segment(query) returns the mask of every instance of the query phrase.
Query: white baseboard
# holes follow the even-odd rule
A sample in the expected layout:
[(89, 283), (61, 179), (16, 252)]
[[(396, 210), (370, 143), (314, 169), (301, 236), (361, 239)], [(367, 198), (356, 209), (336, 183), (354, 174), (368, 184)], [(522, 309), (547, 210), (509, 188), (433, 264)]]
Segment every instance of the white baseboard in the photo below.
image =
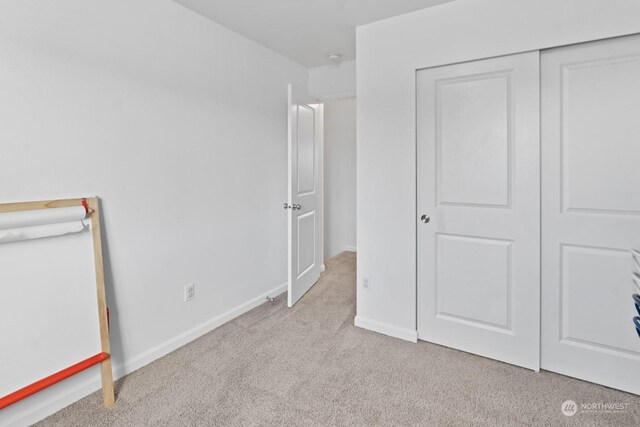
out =
[(122, 366), (114, 369), (114, 373), (117, 378), (124, 376), (175, 350), (241, 315), (266, 302), (266, 296), (275, 297), (281, 294), (287, 290), (287, 284), (279, 286), (220, 315), (165, 342), (132, 359)]
[(376, 332), (393, 337), (416, 343), (417, 341), (417, 331), (398, 327), (390, 324), (370, 319), (364, 318), (361, 316), (357, 315), (354, 320), (354, 325), (361, 328)]
[(357, 252), (357, 250), (356, 246), (345, 246), (344, 249), (344, 251), (353, 252)]
[[(287, 291), (287, 284), (285, 283), (242, 304), (154, 347), (147, 351), (127, 361), (123, 364), (113, 364), (114, 380), (125, 376), (194, 340), (233, 319), (266, 302), (266, 296), (275, 297)], [(101, 388), (100, 377), (96, 377), (64, 392), (63, 394), (34, 407), (27, 411), (9, 419), (1, 426), (28, 426), (37, 422)]]

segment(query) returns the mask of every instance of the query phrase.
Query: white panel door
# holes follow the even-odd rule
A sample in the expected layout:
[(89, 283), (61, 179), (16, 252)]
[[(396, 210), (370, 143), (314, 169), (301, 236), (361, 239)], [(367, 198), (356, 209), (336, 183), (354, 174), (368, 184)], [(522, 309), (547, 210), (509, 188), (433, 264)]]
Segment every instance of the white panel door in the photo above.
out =
[(293, 306), (318, 280), (323, 262), (322, 237), (322, 169), (323, 105), (290, 84), (288, 90), (288, 201), (284, 206), (288, 211), (288, 307)]
[(632, 296), (635, 288), (630, 274), (634, 268), (630, 248), (640, 249), (640, 37), (629, 37), (544, 51), (541, 58), (542, 98), (542, 358), (542, 368), (640, 394), (640, 340), (632, 323), (635, 312)]
[(539, 184), (539, 52), (521, 54), (422, 70), (417, 73), (417, 153), (418, 335), (420, 339), (533, 369), (539, 369), (539, 273), (540, 209)]

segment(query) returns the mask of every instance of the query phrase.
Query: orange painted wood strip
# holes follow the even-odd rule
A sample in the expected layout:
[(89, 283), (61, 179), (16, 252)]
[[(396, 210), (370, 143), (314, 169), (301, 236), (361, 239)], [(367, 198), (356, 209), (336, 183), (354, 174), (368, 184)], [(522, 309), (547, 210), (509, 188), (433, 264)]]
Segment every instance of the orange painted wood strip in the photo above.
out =
[(110, 358), (107, 353), (100, 353), (95, 355), (45, 378), (1, 398), (0, 399), (0, 410), (1, 410), (21, 400), (76, 374)]

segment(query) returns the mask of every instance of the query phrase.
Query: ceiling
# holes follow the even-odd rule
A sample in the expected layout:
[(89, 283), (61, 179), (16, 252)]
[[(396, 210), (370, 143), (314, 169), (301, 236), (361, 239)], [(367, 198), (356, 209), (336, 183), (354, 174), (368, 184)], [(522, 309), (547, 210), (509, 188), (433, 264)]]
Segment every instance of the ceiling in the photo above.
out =
[(355, 59), (355, 27), (380, 20), (447, 2), (453, 0), (173, 0), (176, 2), (303, 65), (313, 67), (330, 63), (326, 56), (330, 53), (340, 53), (343, 61)]

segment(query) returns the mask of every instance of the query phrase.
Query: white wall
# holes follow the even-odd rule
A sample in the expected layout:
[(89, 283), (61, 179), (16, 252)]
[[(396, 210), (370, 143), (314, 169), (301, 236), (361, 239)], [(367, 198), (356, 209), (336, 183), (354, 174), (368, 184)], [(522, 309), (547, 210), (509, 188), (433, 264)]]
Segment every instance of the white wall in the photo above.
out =
[[(410, 340), (416, 340), (416, 239), (415, 92), (415, 70), (433, 66), (640, 32), (640, 2), (632, 0), (459, 0), (357, 28), (358, 67), (357, 74), (358, 141), (357, 145), (358, 263), (357, 325)], [(370, 291), (363, 291), (360, 287), (362, 277), (370, 277)]]
[(356, 61), (352, 60), (333, 64), (316, 67), (309, 69), (309, 94), (314, 97), (322, 101), (355, 97), (356, 95)]
[[(102, 198), (113, 357), (119, 375), (139, 367), (265, 298), (263, 294), (283, 291), (286, 280), (286, 216), (281, 204), (286, 198), (286, 83), (307, 87), (307, 69), (168, 0), (82, 0), (4, 0), (0, 6), (0, 202), (62, 198), (96, 194)], [(23, 422), (31, 421), (99, 387), (96, 368), (0, 412), (0, 425), (25, 415)], [(183, 285), (196, 282), (196, 299), (183, 303)], [(44, 324), (56, 321), (35, 315), (31, 321)]]
[(356, 98), (327, 101), (324, 105), (324, 211), (325, 225), (324, 230), (325, 238), (324, 250), (326, 259), (346, 250), (351, 251), (356, 251)]

